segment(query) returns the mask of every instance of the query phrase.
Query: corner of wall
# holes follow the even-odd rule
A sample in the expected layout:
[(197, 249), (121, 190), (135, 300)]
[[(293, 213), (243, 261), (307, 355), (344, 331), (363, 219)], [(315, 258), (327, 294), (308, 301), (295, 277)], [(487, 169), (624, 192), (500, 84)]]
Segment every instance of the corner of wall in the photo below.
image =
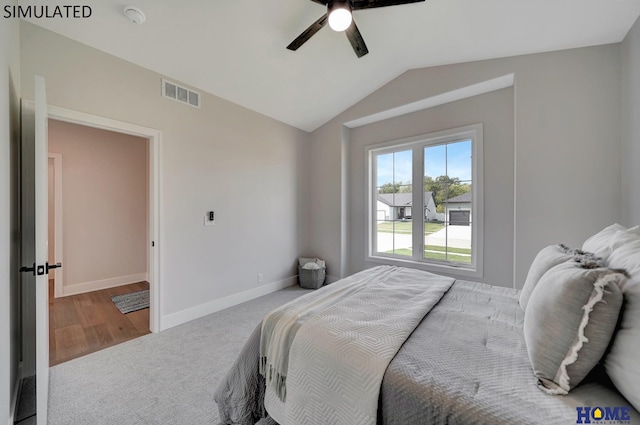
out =
[(349, 150), (348, 145), (350, 137), (350, 129), (343, 125), (341, 127), (341, 178), (340, 182), (341, 188), (341, 193), (340, 242), (340, 278), (343, 278), (350, 274), (349, 265), (349, 252), (348, 245), (349, 223), (350, 223), (349, 216), (350, 215), (349, 200), (350, 195), (349, 190)]

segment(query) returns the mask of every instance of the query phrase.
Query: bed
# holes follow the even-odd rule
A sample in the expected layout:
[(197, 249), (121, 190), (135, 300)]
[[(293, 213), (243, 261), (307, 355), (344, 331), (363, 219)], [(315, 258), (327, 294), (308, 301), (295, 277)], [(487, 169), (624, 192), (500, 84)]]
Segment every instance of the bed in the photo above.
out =
[[(611, 423), (640, 424), (640, 414), (618, 390), (609, 377), (602, 358), (585, 378), (565, 395), (550, 395), (551, 390), (541, 391), (540, 381), (534, 374), (525, 336), (525, 312), (520, 303), (521, 291), (456, 279), (448, 287), (410, 333), (386, 366), (375, 397), (376, 403), (374, 422), (381, 424), (537, 424)], [(287, 414), (285, 403), (261, 373), (261, 336), (263, 324), (256, 327), (233, 366), (215, 392), (222, 424), (297, 424), (314, 422), (300, 421)], [(318, 423), (353, 424), (322, 413), (322, 409), (311, 409)], [(422, 271), (424, 287), (438, 277)], [(375, 268), (361, 273), (374, 273), (385, 269)], [(331, 398), (331, 390), (325, 392), (325, 398)]]

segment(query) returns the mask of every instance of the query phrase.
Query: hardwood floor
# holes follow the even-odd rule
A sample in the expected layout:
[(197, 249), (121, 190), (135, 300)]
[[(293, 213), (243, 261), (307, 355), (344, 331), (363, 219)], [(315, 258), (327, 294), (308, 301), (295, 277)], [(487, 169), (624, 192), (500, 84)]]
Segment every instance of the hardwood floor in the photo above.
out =
[(49, 298), (50, 362), (51, 366), (130, 340), (149, 333), (149, 308), (126, 314), (122, 314), (111, 300), (112, 296), (149, 288), (149, 284), (145, 281), (118, 287), (66, 297), (54, 298), (53, 291), (53, 280), (49, 280)]

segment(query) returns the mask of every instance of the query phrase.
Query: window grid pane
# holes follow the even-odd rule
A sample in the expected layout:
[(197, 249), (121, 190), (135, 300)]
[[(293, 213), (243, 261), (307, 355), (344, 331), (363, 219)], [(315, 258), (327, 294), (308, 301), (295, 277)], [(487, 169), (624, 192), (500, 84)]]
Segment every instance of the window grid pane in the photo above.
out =
[[(471, 140), (465, 140), (434, 146), (428, 146), (424, 148), (424, 177), (425, 193), (424, 206), (425, 210), (424, 255), (425, 259), (437, 260), (458, 263), (472, 263), (471, 242)], [(435, 213), (428, 214), (430, 204), (435, 207)]]
[(406, 150), (391, 153), (376, 155), (376, 162), (377, 166), (376, 173), (377, 177), (376, 188), (376, 252), (412, 257), (412, 250), (411, 241), (413, 228), (411, 219), (412, 205), (412, 150)]

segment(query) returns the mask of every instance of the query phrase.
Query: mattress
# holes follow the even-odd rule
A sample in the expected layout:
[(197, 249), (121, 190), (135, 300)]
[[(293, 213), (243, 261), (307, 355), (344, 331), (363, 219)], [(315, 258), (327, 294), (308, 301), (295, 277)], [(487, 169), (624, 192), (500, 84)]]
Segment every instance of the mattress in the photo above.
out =
[[(588, 378), (567, 396), (548, 395), (539, 390), (530, 365), (522, 332), (524, 313), (518, 305), (518, 291), (489, 285), (458, 280), (422, 321), (398, 352), (387, 368), (381, 385), (377, 423), (404, 425), (451, 424), (467, 425), (480, 424), (554, 424), (563, 425), (579, 423), (578, 411), (585, 413), (585, 409), (622, 407), (629, 410), (630, 421), (617, 423), (640, 423), (640, 416), (613, 387), (600, 367), (596, 368)], [(243, 349), (235, 364), (216, 392), (215, 397), (223, 424), (255, 424), (266, 415), (263, 402), (265, 392), (264, 383), (258, 372), (260, 330), (258, 326)], [(271, 418), (261, 420), (261, 424), (274, 424)]]

